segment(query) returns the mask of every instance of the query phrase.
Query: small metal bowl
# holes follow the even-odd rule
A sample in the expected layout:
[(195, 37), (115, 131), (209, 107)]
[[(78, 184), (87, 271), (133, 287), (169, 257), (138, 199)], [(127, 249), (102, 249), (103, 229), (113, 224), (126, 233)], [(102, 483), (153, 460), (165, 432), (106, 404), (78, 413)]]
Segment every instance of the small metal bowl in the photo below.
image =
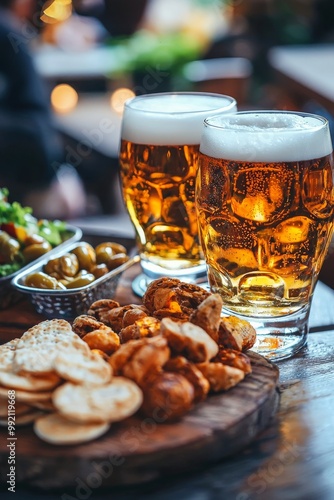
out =
[(49, 257), (56, 250), (60, 250), (64, 251), (65, 248), (72, 243), (80, 240), (83, 234), (81, 229), (75, 226), (67, 224), (65, 228), (65, 233), (67, 237), (63, 242), (56, 247), (37, 259), (30, 263), (26, 265), (14, 273), (4, 277), (0, 277), (0, 310), (5, 309), (13, 305), (21, 299), (22, 299), (22, 296), (15, 287), (12, 286), (12, 280), (24, 271), (29, 268), (33, 264), (37, 264), (45, 258)]
[(130, 257), (128, 261), (89, 284), (79, 288), (68, 289), (64, 290), (54, 290), (34, 288), (25, 285), (25, 279), (30, 273), (42, 271), (45, 264), (51, 259), (58, 257), (84, 243), (78, 242), (68, 246), (60, 251), (57, 249), (49, 253), (46, 258), (30, 266), (26, 269), (15, 276), (12, 281), (13, 287), (20, 292), (28, 295), (31, 302), (35, 307), (37, 312), (48, 318), (63, 318), (72, 319), (81, 314), (86, 314), (91, 304), (97, 300), (104, 298), (113, 298), (115, 292), (120, 278), (123, 272), (140, 260), (139, 256)]

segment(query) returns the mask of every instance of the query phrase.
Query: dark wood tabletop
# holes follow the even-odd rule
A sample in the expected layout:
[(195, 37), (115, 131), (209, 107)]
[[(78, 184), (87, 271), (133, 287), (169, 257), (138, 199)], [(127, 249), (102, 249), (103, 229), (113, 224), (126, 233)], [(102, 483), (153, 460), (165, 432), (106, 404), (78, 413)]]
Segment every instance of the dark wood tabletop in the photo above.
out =
[[(85, 482), (85, 476), (78, 478), (77, 487), (69, 491), (46, 491), (32, 490), (17, 484), (16, 492), (20, 500), (47, 500), (95, 498), (101, 500), (153, 499), (166, 500), (211, 500), (220, 499), (247, 500), (251, 499), (276, 500), (306, 499), (328, 500), (334, 497), (334, 290), (319, 281), (314, 297), (307, 345), (293, 358), (277, 363), (280, 373), (279, 383), (280, 401), (278, 409), (265, 430), (255, 437), (251, 444), (236, 454), (216, 463), (178, 475), (169, 476), (157, 482), (148, 482), (136, 487), (124, 487), (111, 489), (103, 489), (103, 478), (98, 486)], [(31, 305), (24, 300), (9, 308), (0, 312), (0, 329), (1, 343), (21, 334), (29, 327), (45, 318), (36, 313)], [(115, 298), (121, 303), (140, 303), (140, 299), (132, 293), (131, 282), (140, 269), (137, 265), (125, 273), (120, 281)], [(3, 484), (1, 498), (13, 498)]]

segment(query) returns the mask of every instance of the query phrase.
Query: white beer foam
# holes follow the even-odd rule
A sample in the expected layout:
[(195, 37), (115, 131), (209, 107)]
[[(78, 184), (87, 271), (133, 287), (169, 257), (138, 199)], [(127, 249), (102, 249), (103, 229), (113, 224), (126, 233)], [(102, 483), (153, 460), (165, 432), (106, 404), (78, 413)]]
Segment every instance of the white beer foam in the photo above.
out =
[(228, 160), (260, 162), (290, 162), (308, 160), (322, 157), (331, 153), (333, 149), (328, 126), (324, 128), (322, 120), (311, 115), (299, 115), (292, 112), (282, 113), (250, 112), (252, 113), (242, 113), (226, 116), (218, 115), (210, 118), (210, 126), (204, 126), (200, 147), (200, 151), (209, 156)]
[(185, 94), (153, 94), (146, 96), (134, 98), (125, 105), (122, 126), (121, 138), (137, 144), (170, 145), (199, 144), (203, 128), (204, 119), (219, 112), (236, 112), (236, 103), (225, 96), (221, 95)]

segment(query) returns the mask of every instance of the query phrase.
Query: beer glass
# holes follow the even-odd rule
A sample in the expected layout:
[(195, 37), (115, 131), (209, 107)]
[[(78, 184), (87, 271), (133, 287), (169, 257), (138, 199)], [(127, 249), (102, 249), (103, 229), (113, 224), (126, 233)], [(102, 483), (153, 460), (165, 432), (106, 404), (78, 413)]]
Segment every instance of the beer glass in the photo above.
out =
[(227, 113), (235, 112), (237, 107), (236, 102), (232, 97), (219, 94), (195, 92), (176, 92), (151, 94), (136, 97), (126, 102), (122, 123), (120, 154), (121, 177), (124, 201), (136, 232), (136, 236), (143, 272), (133, 284), (134, 291), (141, 296), (144, 292), (148, 281), (162, 276), (177, 277), (190, 280), (202, 275), (206, 275), (206, 266), (199, 243), (195, 203), (195, 178), (197, 170), (199, 145), (204, 118), (218, 112)]
[(308, 321), (312, 297), (319, 273), (328, 249), (333, 230), (333, 152), (328, 123), (324, 117), (304, 113), (284, 111), (246, 111), (227, 116), (215, 116), (205, 119), (200, 147), (198, 176), (196, 182), (196, 205), (201, 241), (208, 269), (208, 278), (211, 290), (221, 294), (224, 302), (223, 313), (247, 319), (256, 329), (258, 336), (257, 351), (274, 360), (286, 358), (297, 352), (307, 341)]

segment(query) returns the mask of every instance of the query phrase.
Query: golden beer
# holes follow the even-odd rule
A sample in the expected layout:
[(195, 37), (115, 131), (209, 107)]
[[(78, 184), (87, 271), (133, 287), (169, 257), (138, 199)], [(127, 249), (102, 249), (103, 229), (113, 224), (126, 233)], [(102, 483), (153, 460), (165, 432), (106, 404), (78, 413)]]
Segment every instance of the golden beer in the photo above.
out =
[(218, 111), (235, 111), (236, 104), (233, 98), (217, 94), (187, 93), (175, 93), (173, 94), (154, 94), (135, 98), (126, 105), (123, 120), (120, 154), (121, 176), (124, 201), (137, 235), (137, 241), (143, 269), (173, 271), (188, 270), (205, 263), (199, 243), (195, 201), (195, 179), (197, 171), (199, 146), (204, 118)]
[[(333, 230), (333, 153), (328, 128), (324, 132), (322, 119), (311, 116), (301, 117), (292, 113), (293, 112), (250, 112), (238, 113), (229, 119), (215, 117), (207, 120), (200, 148), (196, 195), (200, 237), (208, 268), (208, 277), (211, 290), (222, 294), (225, 310), (230, 313), (261, 320), (265, 326), (265, 318), (291, 317), (303, 309), (307, 321), (312, 294), (329, 245)], [(285, 338), (279, 339), (283, 346), (289, 338), (289, 326), (285, 330)], [(304, 344), (305, 326), (298, 343)], [(294, 322), (290, 321), (290, 334), (294, 328)], [(280, 326), (276, 327), (276, 334), (280, 335)], [(292, 335), (299, 336), (297, 327)]]

